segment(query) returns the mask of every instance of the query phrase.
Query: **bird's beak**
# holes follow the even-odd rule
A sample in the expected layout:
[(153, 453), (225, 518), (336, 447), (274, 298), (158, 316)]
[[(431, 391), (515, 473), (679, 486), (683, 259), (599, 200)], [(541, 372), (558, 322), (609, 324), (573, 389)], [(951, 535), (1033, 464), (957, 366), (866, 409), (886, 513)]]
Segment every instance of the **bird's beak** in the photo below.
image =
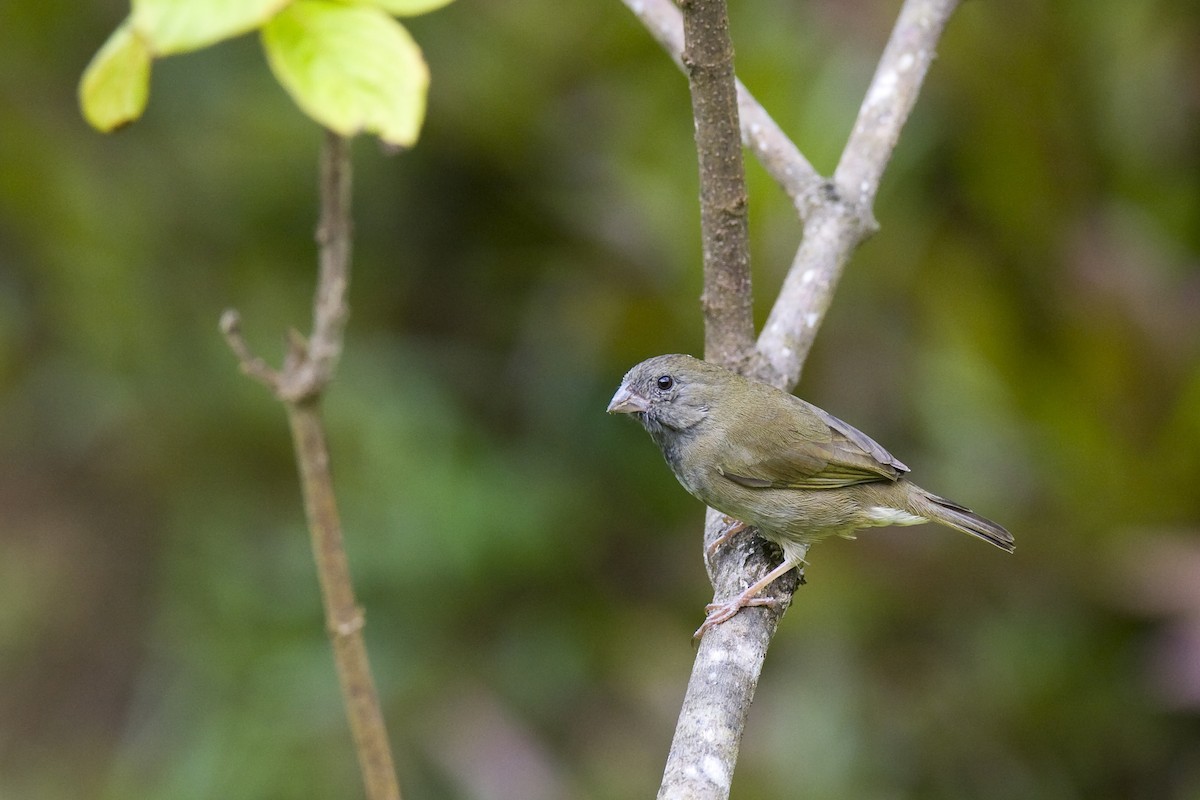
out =
[(626, 385), (622, 384), (607, 407), (607, 413), (638, 413), (647, 411), (649, 407), (648, 401), (643, 397), (635, 393)]

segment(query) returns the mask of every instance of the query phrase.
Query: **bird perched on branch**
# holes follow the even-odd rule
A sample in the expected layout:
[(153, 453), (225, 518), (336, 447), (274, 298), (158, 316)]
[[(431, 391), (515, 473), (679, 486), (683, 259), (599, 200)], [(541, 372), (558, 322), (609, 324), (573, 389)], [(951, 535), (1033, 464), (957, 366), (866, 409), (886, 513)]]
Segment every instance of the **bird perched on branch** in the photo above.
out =
[(760, 595), (771, 582), (804, 562), (809, 545), (834, 535), (852, 538), (857, 530), (870, 527), (935, 522), (968, 533), (1012, 553), (1013, 537), (1005, 528), (956, 503), (923, 490), (904, 476), (910, 469), (861, 431), (795, 396), (713, 364), (685, 355), (663, 355), (638, 363), (626, 375), (608, 407), (608, 412), (630, 414), (646, 428), (680, 483), (690, 494), (734, 520), (718, 543), (749, 525), (782, 548), (784, 559), (778, 567), (732, 600), (707, 606), (707, 617), (695, 637), (735, 615), (742, 607), (774, 604), (777, 599)]

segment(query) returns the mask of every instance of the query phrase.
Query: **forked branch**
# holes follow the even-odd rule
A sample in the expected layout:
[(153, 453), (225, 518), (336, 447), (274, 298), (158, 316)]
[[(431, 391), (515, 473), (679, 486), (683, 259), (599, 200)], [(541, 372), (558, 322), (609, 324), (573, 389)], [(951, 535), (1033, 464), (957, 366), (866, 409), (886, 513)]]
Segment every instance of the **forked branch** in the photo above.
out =
[[(623, 0), (685, 71), (692, 91), (701, 171), (702, 223), (705, 240), (705, 280), (706, 358), (734, 366), (787, 390), (795, 386), (842, 272), (854, 249), (876, 229), (872, 208), (885, 169), (917, 97), (943, 30), (959, 0), (906, 0), (878, 66), (833, 178), (823, 179), (734, 76), (724, 0), (684, 0), (682, 16), (670, 0)], [(782, 600), (779, 607), (748, 609), (710, 631), (700, 644), (658, 797), (720, 800), (728, 796), (740, 740), (769, 643), (798, 583), (794, 574), (774, 584), (771, 592)], [(749, 259), (739, 248), (709, 250), (710, 239), (723, 240), (722, 219), (705, 210), (707, 197), (745, 198), (744, 180), (732, 172), (710, 176), (704, 164), (724, 160), (744, 142), (793, 201), (803, 225), (803, 237), (752, 357), (742, 350), (744, 317), (729, 325), (728, 316), (714, 315), (713, 308), (732, 309), (731, 317), (750, 307), (750, 277), (739, 272)], [(735, 546), (724, 547), (708, 566), (716, 598), (732, 596), (747, 581), (754, 581), (771, 567), (758, 538), (742, 537)], [(709, 124), (712, 99), (736, 94), (740, 115), (739, 128)], [(697, 82), (697, 53), (714, 53), (703, 74), (718, 86)], [(706, 522), (705, 549), (720, 529), (720, 516), (710, 510)], [(722, 275), (736, 275), (736, 280), (721, 282)], [(729, 291), (729, 299), (712, 296)], [(721, 62), (728, 53), (728, 70)]]
[(307, 339), (294, 331), (289, 332), (287, 353), (282, 367), (276, 370), (251, 352), (241, 333), (239, 313), (231, 309), (223, 313), (220, 326), (243, 371), (268, 387), (285, 407), (292, 432), (313, 551), (321, 590), (328, 634), (331, 639), (344, 702), (369, 800), (399, 800), (400, 794), (386, 730), (363, 639), (363, 613), (355, 599), (333, 487), (328, 446), (319, 407), (320, 395), (331, 379), (341, 353), (347, 313), (346, 293), (349, 281), (351, 245), (351, 160), (348, 140), (327, 131), (322, 153), (320, 171), (319, 270), (314, 299), (312, 331)]

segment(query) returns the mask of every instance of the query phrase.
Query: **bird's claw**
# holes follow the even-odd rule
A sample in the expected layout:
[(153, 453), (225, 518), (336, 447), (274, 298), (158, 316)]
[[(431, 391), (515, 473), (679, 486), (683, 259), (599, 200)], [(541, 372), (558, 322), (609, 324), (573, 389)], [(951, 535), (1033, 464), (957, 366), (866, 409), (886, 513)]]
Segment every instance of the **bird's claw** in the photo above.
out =
[(747, 523), (733, 518), (726, 515), (722, 515), (726, 527), (718, 537), (711, 543), (707, 549), (707, 554), (710, 559), (721, 546), (730, 540), (734, 536), (750, 527)]
[(773, 607), (778, 604), (779, 599), (774, 597), (740, 597), (729, 601), (718, 603), (710, 603), (705, 607), (706, 615), (705, 621), (696, 631), (692, 637), (696, 640), (700, 640), (708, 630), (734, 617), (743, 607), (762, 606)]

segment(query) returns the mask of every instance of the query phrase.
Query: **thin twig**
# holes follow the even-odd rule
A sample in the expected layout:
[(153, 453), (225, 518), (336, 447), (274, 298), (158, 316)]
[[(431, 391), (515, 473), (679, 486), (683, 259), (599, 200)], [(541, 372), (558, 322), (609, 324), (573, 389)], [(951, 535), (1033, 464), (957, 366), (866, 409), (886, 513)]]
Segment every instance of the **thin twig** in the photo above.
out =
[(252, 354), (241, 333), (241, 316), (235, 309), (228, 309), (222, 314), (219, 324), (220, 329), (238, 360), (243, 373), (257, 380), (273, 392), (277, 389), (279, 374), (262, 359)]
[(834, 174), (834, 181), (841, 196), (862, 209), (869, 210), (874, 202), (882, 175), (892, 156), (901, 132), (916, 102), (929, 67), (935, 56), (936, 46), (950, 17), (959, 4), (959, 0), (907, 0), (903, 6), (881, 58), (849, 139)]
[(352, 237), (350, 209), (351, 189), (350, 140), (327, 131), (320, 164), (321, 208), (316, 234), (319, 251), (319, 276), (314, 298), (312, 332), (306, 343), (296, 335), (291, 336), (293, 352), (300, 346), (306, 355), (282, 376), (279, 392), (281, 399), (295, 401), (319, 394), (331, 379), (342, 349), (343, 333), (348, 316), (347, 294)]
[[(946, 23), (959, 0), (906, 0), (832, 181), (824, 181), (778, 128), (730, 73), (727, 85), (736, 86), (743, 115), (740, 136), (794, 201), (804, 225), (803, 240), (756, 346), (757, 358), (740, 362), (758, 377), (788, 390), (795, 385), (849, 255), (875, 228), (872, 207), (881, 178), (911, 110)], [(779, 607), (747, 609), (707, 633), (699, 647), (658, 797), (721, 800), (728, 797), (740, 740), (769, 643), (802, 575), (792, 574), (774, 584), (771, 592), (781, 601)], [(735, 547), (726, 547), (708, 567), (717, 596), (727, 595), (771, 566), (757, 538), (741, 537)], [(684, 55), (677, 16), (669, 0), (623, 0), (691, 78), (695, 67)], [(706, 521), (705, 548), (720, 528), (719, 515), (710, 510)], [(701, 116), (696, 108), (697, 142), (703, 164), (705, 143), (700, 137)], [(728, 135), (720, 146), (728, 148)], [(708, 291), (706, 250), (706, 301)]]
[(788, 389), (798, 382), (802, 367), (829, 305), (845, 264), (856, 247), (876, 229), (872, 208), (883, 174), (914, 105), (948, 19), (959, 4), (959, 0), (905, 0), (834, 175), (833, 190), (805, 222), (803, 239), (758, 341), (757, 350), (765, 368), (761, 377)]
[[(817, 194), (824, 180), (740, 80), (736, 80), (737, 97), (742, 141), (756, 157), (768, 173), (780, 186), (793, 202), (801, 219), (806, 218), (817, 199)], [(684, 43), (683, 16), (672, 0), (621, 0), (637, 17), (682, 70)]]
[(349, 281), (351, 244), (351, 160), (348, 140), (328, 131), (322, 149), (320, 175), (319, 270), (314, 299), (312, 333), (308, 338), (289, 330), (287, 351), (282, 368), (278, 372), (252, 353), (241, 335), (239, 314), (232, 309), (223, 313), (220, 326), (243, 371), (266, 385), (285, 406), (292, 434), (328, 632), (331, 639), (344, 702), (369, 800), (401, 800), (385, 725), (362, 634), (363, 614), (355, 599), (332, 482), (328, 446), (319, 408), (321, 393), (331, 380), (342, 349), (344, 329), (348, 314), (346, 296)]
[(325, 613), (327, 632), (331, 640), (344, 702), (368, 798), (372, 800), (399, 800), (400, 794), (384, 720), (371, 672), (362, 632), (364, 614), (355, 599), (330, 470), (329, 453), (317, 399), (285, 403), (292, 433)]

